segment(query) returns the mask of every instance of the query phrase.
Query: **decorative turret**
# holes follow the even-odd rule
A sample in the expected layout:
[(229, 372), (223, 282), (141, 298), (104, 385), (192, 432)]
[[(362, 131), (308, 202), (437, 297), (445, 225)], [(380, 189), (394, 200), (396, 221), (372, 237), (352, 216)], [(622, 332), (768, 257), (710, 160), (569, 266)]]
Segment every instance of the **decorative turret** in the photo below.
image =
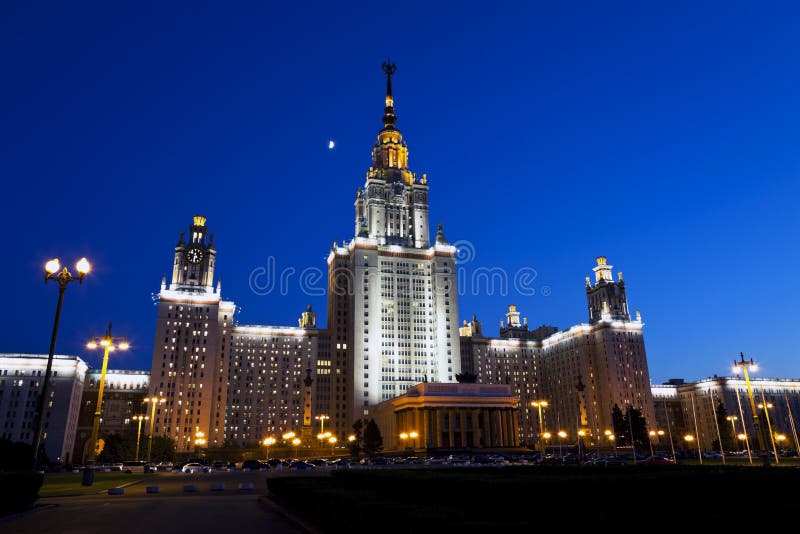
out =
[(449, 243), (445, 236), (443, 229), (443, 224), (444, 223), (440, 222), (437, 227), (436, 243), (439, 244), (449, 244)]
[(309, 304), (306, 311), (301, 314), (301, 318), (299, 320), (299, 328), (316, 328), (316, 312), (313, 311), (311, 304)]
[(396, 66), (388, 61), (381, 66), (386, 77), (386, 91), (383, 124), (372, 150), (372, 163), (367, 173), (365, 186), (356, 190), (354, 228), (356, 237), (376, 239), (379, 245), (395, 245), (417, 248), (429, 248), (430, 242), (427, 175), (423, 174), (420, 180), (408, 169), (408, 147), (397, 127), (392, 88), (392, 77), (396, 71)]
[(205, 217), (201, 215), (195, 215), (192, 220), (192, 224), (189, 228), (189, 238), (187, 242), (185, 232), (181, 232), (178, 243), (175, 248), (172, 279), (170, 285), (170, 290), (182, 290), (196, 292), (213, 293), (213, 277), (215, 261), (215, 250), (213, 244), (213, 236), (208, 237), (208, 230)]
[(626, 295), (625, 284), (620, 275), (619, 282), (614, 282), (612, 270), (613, 266), (608, 265), (606, 256), (600, 256), (596, 258), (597, 264), (594, 268), (596, 283), (592, 286), (587, 276), (586, 289), (590, 323), (602, 321), (620, 320), (629, 321), (630, 317)]

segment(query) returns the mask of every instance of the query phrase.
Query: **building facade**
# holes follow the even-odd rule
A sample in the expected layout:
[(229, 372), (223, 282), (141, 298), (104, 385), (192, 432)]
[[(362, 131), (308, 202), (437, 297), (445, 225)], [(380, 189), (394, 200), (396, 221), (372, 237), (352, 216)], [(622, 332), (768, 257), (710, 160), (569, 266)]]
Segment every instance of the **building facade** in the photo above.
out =
[[(23, 354), (0, 354), (0, 438), (31, 443), (35, 432), (37, 405), (38, 399), (41, 394), (49, 355)], [(88, 366), (77, 356), (55, 355), (53, 360), (50, 390), (45, 406), (45, 418), (42, 444), (50, 461), (71, 462), (86, 373)]]
[(166, 403), (157, 407), (155, 417), (155, 433), (175, 439), (178, 451), (192, 450), (196, 432), (204, 432), (210, 446), (224, 443), (225, 397), (227, 386), (224, 377), (230, 345), (225, 342), (233, 327), (235, 303), (222, 300), (220, 282), (214, 288), (213, 279), (216, 256), (213, 234), (209, 235), (205, 217), (195, 216), (189, 230), (189, 237), (182, 231), (175, 247), (171, 280), (168, 286), (163, 278), (158, 298), (158, 310), (151, 372), (150, 395), (166, 398)]
[(371, 407), (402, 394), (410, 387), (421, 382), (453, 382), (461, 364), (458, 336), (458, 311), (455, 264), (455, 247), (448, 242), (440, 224), (434, 243), (430, 242), (428, 195), (429, 187), (426, 175), (418, 176), (409, 170), (407, 145), (397, 127), (391, 83), (394, 65), (383, 64), (388, 81), (383, 126), (372, 149), (372, 164), (367, 172), (364, 186), (357, 190), (355, 205), (355, 237), (348, 242), (333, 245), (328, 256), (329, 308), (329, 333), (335, 349), (333, 363), (336, 369), (342, 371), (342, 386), (348, 390), (335, 409), (350, 421), (369, 415)]
[(539, 410), (531, 402), (544, 400), (548, 404), (542, 411), (542, 430), (554, 433), (563, 429), (574, 440), (582, 429), (588, 442), (595, 443), (611, 425), (611, 409), (617, 404), (624, 412), (627, 405), (639, 409), (647, 421), (655, 421), (655, 416), (643, 337), (643, 324), (639, 313), (633, 321), (629, 315), (625, 284), (621, 276), (615, 281), (605, 257), (599, 257), (594, 268), (596, 282), (586, 279), (586, 288), (589, 322), (560, 331), (548, 325), (530, 331), (526, 320), (521, 321), (516, 306), (510, 306), (499, 338), (484, 338), (481, 325), (475, 318), (460, 329), (463, 368), (477, 375), (478, 382), (490, 384), (508, 383), (520, 399), (519, 420), (520, 438), (523, 444), (533, 445), (539, 442)]
[[(101, 422), (99, 433), (100, 437), (123, 433), (134, 428), (137, 423), (131, 418), (136, 415), (145, 415), (149, 417), (149, 410), (144, 402), (149, 390), (150, 372), (138, 370), (110, 370), (106, 371)], [(74, 462), (84, 463), (88, 455), (88, 448), (98, 396), (101, 370), (89, 369), (86, 374), (78, 418), (72, 457)]]
[(411, 449), (419, 451), (434, 449), (451, 449), (514, 448), (519, 446), (519, 435), (517, 411), (519, 401), (509, 385), (501, 384), (445, 383), (422, 383), (411, 387), (404, 394), (380, 403), (373, 411), (373, 416), (384, 438), (384, 448), (388, 451)]
[(751, 404), (745, 380), (740, 377), (715, 377), (687, 383), (680, 379), (675, 379), (666, 383), (652, 386), (652, 392), (656, 409), (656, 425), (672, 437), (674, 445), (679, 448), (689, 448), (683, 437), (690, 434), (696, 438), (691, 445), (691, 449), (719, 450), (720, 440), (726, 450), (744, 450), (749, 446), (752, 451), (759, 450), (759, 442), (754, 423), (754, 406), (763, 432), (764, 449), (771, 450), (774, 442), (776, 449), (788, 449), (797, 450), (797, 417), (800, 413), (800, 379), (750, 378), (753, 400)]

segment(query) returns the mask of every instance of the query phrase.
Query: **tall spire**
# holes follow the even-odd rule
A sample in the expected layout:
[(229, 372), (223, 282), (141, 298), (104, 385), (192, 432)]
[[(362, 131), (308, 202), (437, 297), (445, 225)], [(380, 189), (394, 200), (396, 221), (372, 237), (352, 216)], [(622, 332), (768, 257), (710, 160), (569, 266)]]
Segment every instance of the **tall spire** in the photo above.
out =
[(383, 116), (384, 129), (394, 129), (394, 125), (397, 119), (394, 113), (391, 78), (396, 71), (396, 65), (389, 60), (388, 60), (382, 64), (382, 69), (387, 78), (386, 104), (384, 118)]

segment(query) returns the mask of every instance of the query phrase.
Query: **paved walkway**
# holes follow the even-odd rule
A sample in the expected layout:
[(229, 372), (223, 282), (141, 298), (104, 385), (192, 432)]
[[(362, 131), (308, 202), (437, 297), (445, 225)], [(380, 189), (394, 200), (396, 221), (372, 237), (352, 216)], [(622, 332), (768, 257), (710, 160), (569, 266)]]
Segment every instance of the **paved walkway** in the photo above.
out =
[[(254, 473), (249, 476), (237, 476), (233, 473), (221, 473), (217, 475), (161, 475), (142, 483), (125, 488), (125, 496), (99, 495), (40, 499), (38, 505), (44, 507), (18, 518), (0, 522), (0, 532), (20, 534), (128, 534), (154, 534), (165, 531), (170, 534), (237, 533), (298, 533), (294, 525), (276, 512), (267, 509), (257, 500), (266, 492), (265, 477)], [(240, 481), (253, 481), (257, 489), (248, 491), (237, 490)], [(146, 485), (159, 485), (160, 494), (145, 494)], [(183, 485), (196, 484), (198, 491), (189, 493), (183, 492)], [(225, 483), (225, 490), (212, 492), (211, 483)]]

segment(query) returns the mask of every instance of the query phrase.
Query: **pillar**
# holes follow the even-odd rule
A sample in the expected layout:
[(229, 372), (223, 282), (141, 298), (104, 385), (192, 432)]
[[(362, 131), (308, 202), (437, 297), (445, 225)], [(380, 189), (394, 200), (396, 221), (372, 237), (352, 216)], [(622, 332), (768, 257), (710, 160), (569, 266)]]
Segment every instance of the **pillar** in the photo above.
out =
[(451, 409), (452, 410), (448, 410), (449, 420), (448, 430), (449, 436), (449, 446), (451, 449), (454, 445), (454, 417), (455, 411)]
[(479, 426), (479, 410), (473, 409), (471, 413), (473, 432), (473, 446), (477, 448), (481, 448), (481, 432)]
[(462, 447), (466, 448), (468, 446), (467, 439), (467, 409), (459, 409), (459, 417), (461, 429), (461, 441)]
[(483, 432), (485, 432), (484, 439), (484, 447), (492, 447), (493, 434), (491, 424), (489, 409), (484, 408), (481, 414), (483, 422)]
[(441, 407), (436, 410), (436, 447), (440, 448), (443, 447), (443, 443), (442, 436), (444, 429), (444, 411)]

